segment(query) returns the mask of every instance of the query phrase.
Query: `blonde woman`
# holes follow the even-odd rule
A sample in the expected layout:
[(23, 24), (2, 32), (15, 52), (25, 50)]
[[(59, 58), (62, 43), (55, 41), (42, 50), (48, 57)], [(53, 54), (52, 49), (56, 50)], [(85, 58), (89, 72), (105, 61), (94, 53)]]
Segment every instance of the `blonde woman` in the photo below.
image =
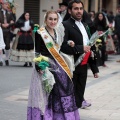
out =
[[(45, 16), (45, 26), (42, 26), (35, 34), (35, 51), (38, 55), (39, 54), (48, 58), (52, 61), (48, 67), (49, 73), (51, 77), (48, 77), (48, 79), (54, 79), (54, 83), (50, 92), (46, 92), (44, 85), (43, 84), (42, 71), (37, 64), (33, 73), (29, 93), (28, 103), (27, 120), (80, 120), (78, 109), (76, 105), (75, 100), (73, 89), (72, 77), (70, 71), (70, 70), (67, 64), (59, 52), (61, 44), (62, 44), (61, 34), (62, 34), (56, 27), (58, 23), (58, 16), (57, 12), (53, 11), (48, 11)], [(45, 75), (48, 76), (48, 74)]]

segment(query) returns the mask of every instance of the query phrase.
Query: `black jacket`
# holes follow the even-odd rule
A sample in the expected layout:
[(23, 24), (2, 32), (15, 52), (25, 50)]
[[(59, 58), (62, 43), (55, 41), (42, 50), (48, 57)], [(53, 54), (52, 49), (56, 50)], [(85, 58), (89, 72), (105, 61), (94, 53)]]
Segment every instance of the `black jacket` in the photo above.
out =
[[(61, 47), (61, 51), (64, 53), (68, 54), (69, 55), (74, 55), (74, 61), (76, 61), (80, 55), (84, 53), (83, 44), (83, 37), (81, 32), (75, 23), (75, 22), (76, 21), (71, 18), (69, 19), (68, 20), (63, 22), (63, 24), (65, 28), (65, 32), (64, 41)], [(94, 58), (93, 60), (90, 56), (89, 60), (90, 61), (88, 61), (93, 73), (97, 73), (98, 71), (98, 69), (96, 65), (96, 53)], [(66, 43), (70, 40), (73, 40), (75, 44), (75, 47), (71, 47)], [(87, 26), (84, 22), (83, 24), (87, 30)], [(94, 47), (93, 50), (94, 51), (95, 51)], [(88, 35), (89, 37), (89, 34)]]

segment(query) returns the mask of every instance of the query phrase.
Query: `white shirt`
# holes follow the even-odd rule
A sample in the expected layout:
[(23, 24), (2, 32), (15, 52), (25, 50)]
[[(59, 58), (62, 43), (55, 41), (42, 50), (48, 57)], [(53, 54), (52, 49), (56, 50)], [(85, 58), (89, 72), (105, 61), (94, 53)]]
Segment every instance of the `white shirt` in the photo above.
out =
[(25, 23), (24, 27), (22, 27), (20, 28), (24, 31), (29, 31), (31, 28), (29, 19), (28, 21), (25, 21)]
[(88, 45), (89, 39), (88, 35), (84, 26), (81, 21), (75, 21), (75, 23), (78, 27), (82, 34), (83, 38), (83, 43), (84, 45)]

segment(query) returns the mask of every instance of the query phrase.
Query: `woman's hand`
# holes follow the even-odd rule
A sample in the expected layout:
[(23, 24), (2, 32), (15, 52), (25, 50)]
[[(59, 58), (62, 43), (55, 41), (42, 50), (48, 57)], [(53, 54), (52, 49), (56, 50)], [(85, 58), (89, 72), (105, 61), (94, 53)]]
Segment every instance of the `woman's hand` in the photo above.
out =
[(44, 70), (37, 70), (39, 74), (42, 74), (40, 75), (44, 74)]

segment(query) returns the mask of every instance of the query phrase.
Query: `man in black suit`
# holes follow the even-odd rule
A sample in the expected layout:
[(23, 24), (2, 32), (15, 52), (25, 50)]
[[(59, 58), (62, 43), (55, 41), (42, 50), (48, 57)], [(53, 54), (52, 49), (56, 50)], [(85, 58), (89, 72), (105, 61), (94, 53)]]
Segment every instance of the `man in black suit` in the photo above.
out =
[[(91, 52), (91, 49), (93, 49), (89, 46), (87, 44), (89, 40), (90, 35), (88, 31), (88, 27), (86, 23), (81, 22), (84, 9), (84, 7), (83, 3), (79, 0), (71, 0), (68, 5), (68, 10), (71, 15), (70, 19), (67, 19), (69, 20), (63, 22), (63, 25), (65, 29), (65, 32), (64, 41), (61, 47), (61, 51), (66, 54), (75, 56), (74, 57), (74, 61), (76, 62), (80, 55), (82, 55), (84, 52), (86, 55), (83, 59), (81, 63), (80, 63), (75, 67), (75, 71), (73, 73), (73, 80), (75, 92), (76, 103), (78, 108), (82, 107), (83, 108), (90, 106), (92, 104), (88, 104), (84, 99), (84, 93), (86, 84), (87, 76), (87, 63), (89, 63), (89, 65), (93, 73), (95, 78), (99, 77), (98, 76), (98, 69), (96, 65), (96, 59), (95, 54), (93, 59), (93, 52)], [(74, 41), (74, 46), (72, 47), (69, 46), (68, 41), (70, 40)], [(96, 49), (92, 50), (95, 51), (95, 50)]]
[(63, 3), (59, 3), (60, 10), (59, 13), (62, 19), (62, 21), (68, 20), (70, 18), (70, 14), (69, 14), (67, 9), (68, 5), (68, 3), (66, 2), (61, 2)]

